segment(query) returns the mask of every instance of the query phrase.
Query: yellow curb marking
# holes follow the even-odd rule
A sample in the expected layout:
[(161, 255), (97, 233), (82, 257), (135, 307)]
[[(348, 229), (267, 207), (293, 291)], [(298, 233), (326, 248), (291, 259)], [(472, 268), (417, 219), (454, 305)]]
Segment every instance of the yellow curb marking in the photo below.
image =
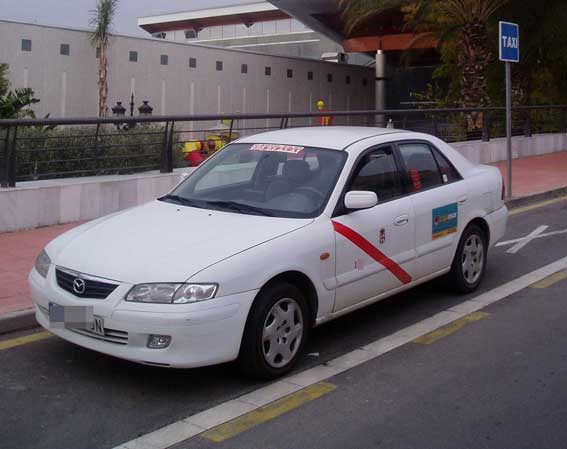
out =
[(474, 312), (449, 324), (429, 333), (417, 338), (412, 342), (415, 343), (429, 345), (456, 332), (466, 326), (467, 324), (479, 321), (490, 315), (484, 312)]
[(48, 332), (41, 332), (35, 333), (30, 335), (24, 336), (9, 340), (0, 341), (0, 350), (4, 350), (20, 346), (50, 338), (52, 334)]
[(513, 209), (509, 212), (509, 216), (512, 216), (520, 214), (554, 204), (567, 200), (567, 196), (563, 196), (561, 197), (555, 198), (537, 203), (529, 206), (517, 208), (518, 209)]
[(278, 417), (306, 403), (319, 398), (333, 391), (337, 388), (335, 385), (324, 382), (313, 385), (291, 394), (270, 404), (248, 413), (240, 417), (202, 433), (200, 436), (214, 442), (219, 443), (225, 441), (261, 424)]
[(535, 283), (530, 286), (531, 288), (540, 289), (544, 289), (564, 280), (567, 280), (567, 270), (562, 270), (540, 281)]

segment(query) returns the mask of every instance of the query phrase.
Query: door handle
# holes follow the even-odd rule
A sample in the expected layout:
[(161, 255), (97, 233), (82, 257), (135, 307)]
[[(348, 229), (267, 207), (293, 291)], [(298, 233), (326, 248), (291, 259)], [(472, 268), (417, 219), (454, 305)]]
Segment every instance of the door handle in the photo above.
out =
[(465, 195), (462, 196), (458, 198), (458, 203), (461, 204), (465, 204), (468, 199), (469, 198)]
[(397, 217), (394, 221), (394, 225), (398, 226), (402, 226), (408, 224), (409, 222), (409, 215), (404, 215)]

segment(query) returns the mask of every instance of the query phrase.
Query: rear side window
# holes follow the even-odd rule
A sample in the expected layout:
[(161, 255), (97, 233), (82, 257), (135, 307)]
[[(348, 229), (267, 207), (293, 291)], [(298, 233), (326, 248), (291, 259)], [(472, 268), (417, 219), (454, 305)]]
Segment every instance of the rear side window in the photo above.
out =
[(417, 143), (399, 144), (399, 150), (407, 171), (407, 176), (410, 192), (417, 192), (442, 185), (442, 181), (438, 166), (430, 148), (427, 144)]
[(446, 184), (458, 181), (462, 179), (460, 175), (446, 157), (437, 150), (433, 148), (433, 153), (436, 160), (438, 164), (442, 179), (443, 183)]
[(393, 199), (402, 196), (402, 191), (398, 175), (397, 168), (392, 150), (389, 147), (376, 150), (367, 155), (360, 163), (351, 184), (350, 190), (372, 191), (376, 193), (380, 203), (385, 202)]

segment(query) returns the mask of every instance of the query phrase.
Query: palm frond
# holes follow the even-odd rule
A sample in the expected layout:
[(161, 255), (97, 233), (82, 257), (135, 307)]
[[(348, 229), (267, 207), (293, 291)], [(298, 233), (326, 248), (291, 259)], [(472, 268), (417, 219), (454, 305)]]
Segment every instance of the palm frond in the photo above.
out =
[(90, 22), (92, 30), (90, 36), (91, 45), (96, 48), (105, 47), (108, 43), (112, 29), (112, 24), (118, 8), (119, 0), (98, 0), (95, 10), (91, 11), (92, 16)]

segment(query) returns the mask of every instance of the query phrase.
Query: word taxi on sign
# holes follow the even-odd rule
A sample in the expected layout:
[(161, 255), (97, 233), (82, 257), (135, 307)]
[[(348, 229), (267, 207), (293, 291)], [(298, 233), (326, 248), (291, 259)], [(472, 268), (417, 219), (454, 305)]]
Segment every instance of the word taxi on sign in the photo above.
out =
[(508, 62), (519, 62), (520, 58), (520, 49), (519, 26), (516, 24), (505, 22), (500, 22), (500, 39), (499, 46), (500, 60)]

